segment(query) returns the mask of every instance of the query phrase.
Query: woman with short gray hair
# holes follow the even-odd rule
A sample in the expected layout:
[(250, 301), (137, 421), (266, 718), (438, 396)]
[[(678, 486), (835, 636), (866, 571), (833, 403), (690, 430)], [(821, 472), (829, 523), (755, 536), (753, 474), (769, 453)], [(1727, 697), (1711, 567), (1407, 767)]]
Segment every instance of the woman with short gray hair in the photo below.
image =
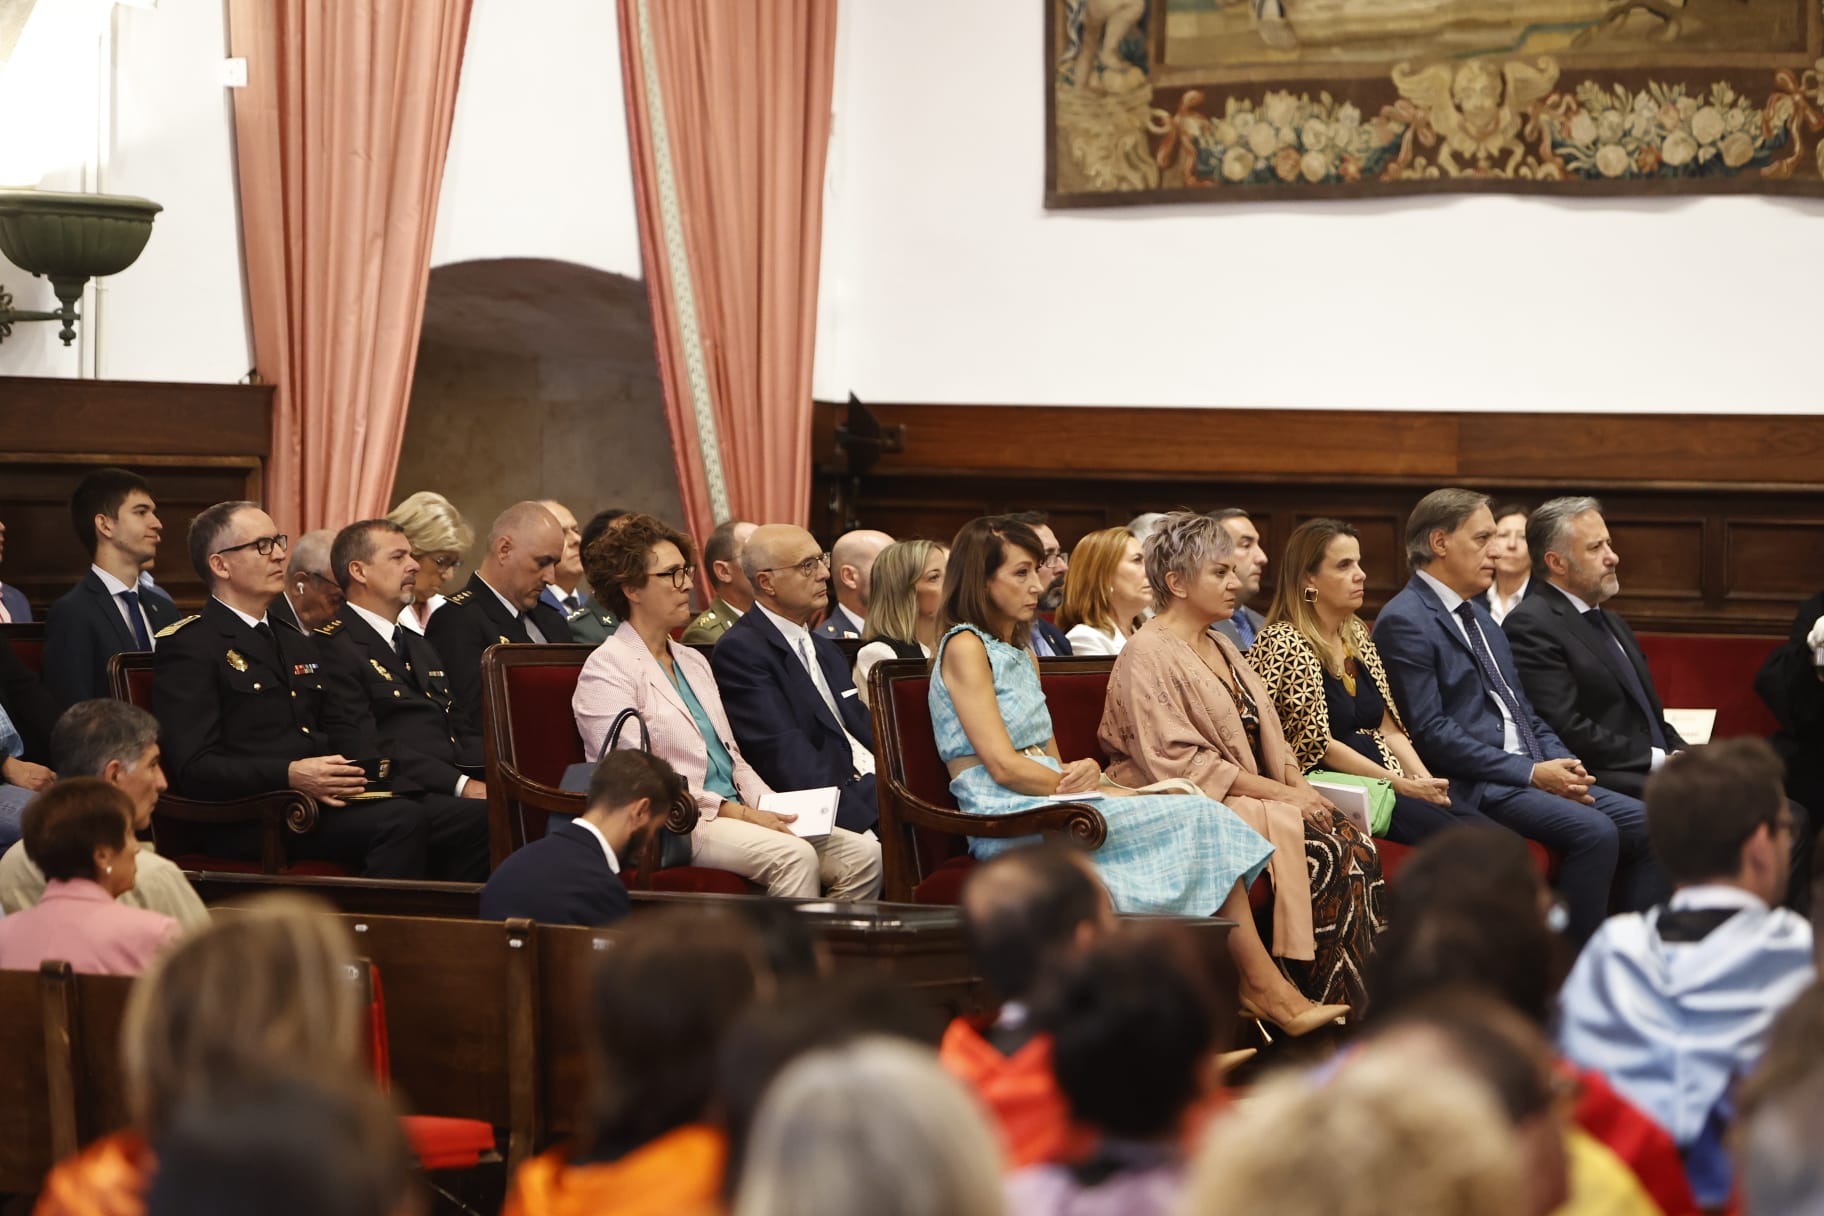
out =
[(1157, 614), (1129, 640), (1111, 672), (1099, 734), (1113, 779), (1133, 787), (1170, 779), (1188, 780), (1208, 797), (1223, 803), (1276, 847), (1268, 868), (1274, 889), (1272, 953), (1287, 976), (1313, 1001), (1359, 1005), (1365, 999), (1360, 976), (1380, 925), (1381, 862), (1370, 839), (1307, 781), (1284, 735), (1270, 692), (1232, 643), (1212, 628), (1235, 612), (1241, 582), (1228, 529), (1210, 515), (1176, 511), (1163, 518), (1145, 544), (1144, 559)]

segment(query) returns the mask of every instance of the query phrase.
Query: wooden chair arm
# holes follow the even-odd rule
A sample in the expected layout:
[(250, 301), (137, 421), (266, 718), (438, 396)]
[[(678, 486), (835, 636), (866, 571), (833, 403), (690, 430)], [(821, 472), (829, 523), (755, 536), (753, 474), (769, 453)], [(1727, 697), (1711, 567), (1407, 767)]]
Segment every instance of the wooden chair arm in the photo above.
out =
[(899, 818), (906, 823), (951, 834), (991, 838), (1010, 838), (1033, 835), (1063, 835), (1079, 847), (1097, 849), (1107, 840), (1107, 822), (1101, 811), (1092, 803), (1058, 803), (1004, 815), (979, 815), (941, 807), (921, 799), (895, 780), (886, 777), (887, 795), (895, 799)]
[(177, 821), (202, 825), (225, 825), (260, 820), (273, 822), (297, 834), (307, 833), (317, 826), (322, 811), (313, 797), (300, 791), (287, 789), (267, 792), (241, 799), (221, 801), (196, 800), (167, 793), (159, 796), (156, 812)]
[(551, 813), (569, 816), (580, 815), (585, 808), (586, 800), (583, 794), (565, 790), (539, 782), (523, 775), (510, 763), (503, 761), (497, 765), (496, 779), (509, 797), (529, 807)]

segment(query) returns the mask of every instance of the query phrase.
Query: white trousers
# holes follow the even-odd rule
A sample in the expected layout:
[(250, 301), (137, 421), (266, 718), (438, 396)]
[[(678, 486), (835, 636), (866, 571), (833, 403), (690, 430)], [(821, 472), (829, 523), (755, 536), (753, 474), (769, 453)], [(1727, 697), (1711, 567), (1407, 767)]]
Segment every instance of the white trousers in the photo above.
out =
[(883, 876), (880, 841), (837, 827), (825, 838), (813, 841), (743, 821), (721, 817), (699, 822), (692, 834), (692, 860), (695, 865), (729, 871), (763, 886), (767, 894), (780, 897), (815, 898), (821, 894), (835, 900), (871, 900), (879, 897)]

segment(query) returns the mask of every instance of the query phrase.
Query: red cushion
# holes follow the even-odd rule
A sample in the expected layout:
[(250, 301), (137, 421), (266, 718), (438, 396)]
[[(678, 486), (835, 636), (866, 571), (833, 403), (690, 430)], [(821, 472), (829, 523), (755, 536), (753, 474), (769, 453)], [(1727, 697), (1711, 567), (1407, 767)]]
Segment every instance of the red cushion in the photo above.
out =
[(1052, 721), (1060, 756), (1067, 761), (1093, 757), (1105, 766), (1107, 759), (1097, 735), (1103, 714), (1109, 676), (1107, 672), (1086, 673), (1067, 670), (1061, 672), (1049, 664), (1041, 664), (1041, 683)]
[(482, 1120), (415, 1115), (402, 1117), (401, 1123), (420, 1166), (426, 1170), (467, 1169), (477, 1165), (482, 1157), (497, 1152), (494, 1127)]
[[(1416, 851), (1415, 847), (1377, 838), (1375, 842), (1381, 861), (1384, 880), (1390, 888), (1394, 886), (1397, 874)], [(1528, 840), (1527, 847), (1536, 867), (1543, 878), (1549, 883), (1555, 879), (1559, 863), (1558, 857), (1538, 842)]]
[(10, 639), (10, 647), (26, 668), (36, 675), (42, 675), (42, 659), (44, 643), (41, 637), (26, 639)]
[(566, 663), (548, 666), (512, 666), (505, 670), (512, 725), (511, 753), (519, 773), (533, 780), (556, 787), (567, 766), (587, 759), (573, 713), (572, 698), (582, 667)]
[[(657, 891), (696, 893), (714, 893), (744, 895), (753, 893), (758, 889), (739, 876), (728, 871), (694, 866), (679, 866), (659, 870), (654, 875), (650, 889)], [(624, 877), (630, 887), (638, 881), (638, 870), (628, 870)]]
[[(928, 707), (929, 677), (915, 677), (894, 682), (891, 686), (899, 729), (903, 770), (899, 778), (911, 793), (925, 801), (942, 808), (955, 809), (956, 805), (949, 791), (949, 773), (938, 753)], [(927, 877), (952, 858), (967, 857), (966, 838), (925, 828), (914, 828), (915, 867), (917, 874)]]
[(1718, 712), (1713, 735), (1717, 739), (1747, 735), (1770, 735), (1778, 729), (1777, 721), (1753, 689), (1754, 679), (1769, 654), (1783, 642), (1777, 638), (1700, 635), (1683, 636), (1640, 634), (1637, 638), (1651, 670), (1662, 704), (1677, 708), (1715, 708)]
[(953, 905), (960, 903), (961, 886), (977, 863), (973, 857), (966, 854), (946, 860), (932, 873), (917, 884), (913, 891), (913, 901), (920, 904)]
[(134, 706), (150, 712), (152, 703), (153, 669), (149, 668), (130, 668), (127, 673), (129, 700)]

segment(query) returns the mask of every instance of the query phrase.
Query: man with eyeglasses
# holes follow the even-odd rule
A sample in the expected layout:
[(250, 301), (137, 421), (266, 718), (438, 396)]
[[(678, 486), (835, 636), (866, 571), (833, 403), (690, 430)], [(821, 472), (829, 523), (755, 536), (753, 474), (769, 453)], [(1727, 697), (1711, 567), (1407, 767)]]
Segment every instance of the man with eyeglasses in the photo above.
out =
[(859, 639), (863, 634), (871, 591), (871, 571), (874, 560), (880, 552), (893, 542), (893, 538), (883, 532), (871, 530), (854, 530), (841, 535), (832, 547), (830, 576), (834, 584), (836, 602), (816, 632), (823, 637), (833, 639)]
[(836, 786), (841, 792), (836, 824), (855, 833), (870, 831), (878, 821), (873, 732), (868, 706), (853, 683), (849, 662), (831, 639), (814, 636), (806, 626), (828, 602), (826, 576), (830, 559), (807, 530), (790, 525), (768, 525), (755, 530), (743, 550), (743, 561), (755, 593), (754, 609), (743, 615), (719, 640), (710, 660), (741, 752), (770, 786), (781, 791)]
[(1645, 810), (1653, 851), (1676, 887), (1666, 904), (1610, 918), (1583, 949), (1561, 993), (1560, 1047), (1577, 1065), (1603, 1073), (1622, 1095), (1660, 1123), (1677, 1141), (1700, 1206), (1721, 1208), (1730, 1197), (1729, 1159), (1724, 1143), (1735, 1084), (1755, 1068), (1775, 1016), (1815, 980), (1812, 930), (1805, 918), (1778, 906), (1786, 893), (1795, 824), (1782, 788), (1780, 760), (1760, 738), (1737, 738), (1672, 754), (1646, 783)]
[(432, 616), (424, 634), (443, 661), (455, 699), (454, 712), (460, 735), (483, 737), (481, 662), (484, 650), (497, 643), (568, 643), (574, 640), (562, 613), (540, 599), (544, 590), (552, 582), (565, 545), (564, 531), (556, 517), (539, 502), (523, 501), (503, 510), (491, 527), (482, 560), (464, 589), (449, 597), (448, 603)]
[(335, 616), (342, 605), (343, 595), (330, 571), (330, 552), (335, 534), (333, 530), (323, 529), (306, 533), (291, 544), (284, 589), (272, 600), (268, 610), (272, 618), (302, 633), (309, 633)]
[[(311, 795), (319, 805), (318, 823), (306, 833), (285, 832), (285, 849), (292, 860), (328, 860), (371, 878), (425, 878), (429, 868), (430, 828), (424, 809), (414, 802), (368, 791), (367, 776), (383, 759), (377, 730), (366, 703), (336, 690), (315, 637), (272, 622), (267, 608), (283, 584), (289, 540), (256, 503), (228, 501), (199, 512), (189, 530), (190, 559), (211, 596), (200, 612), (159, 632), (151, 705), (159, 724), (163, 763), (175, 794), (199, 800), (232, 800), (289, 788)], [(232, 824), (207, 829), (209, 852), (221, 856), (258, 858), (261, 842), (256, 825)]]
[(1040, 557), (1040, 572), (1048, 580), (1039, 602), (1040, 613), (1033, 618), (1030, 637), (1033, 652), (1040, 657), (1067, 657), (1073, 655), (1073, 649), (1063, 631), (1058, 628), (1043, 613), (1054, 613), (1061, 606), (1064, 580), (1068, 572), (1069, 555), (1060, 545), (1055, 534), (1048, 524), (1048, 516), (1039, 510), (1015, 513), (1011, 518), (1030, 527), (1045, 547)]
[(78, 701), (109, 696), (107, 662), (116, 653), (155, 649), (155, 635), (182, 615), (168, 598), (143, 593), (139, 581), (142, 565), (154, 557), (163, 530), (149, 484), (141, 476), (121, 468), (102, 468), (85, 475), (71, 497), (70, 510), (76, 534), (91, 558), (91, 568), (78, 585), (55, 602), (47, 615), (42, 667), (43, 680), (60, 710)]

